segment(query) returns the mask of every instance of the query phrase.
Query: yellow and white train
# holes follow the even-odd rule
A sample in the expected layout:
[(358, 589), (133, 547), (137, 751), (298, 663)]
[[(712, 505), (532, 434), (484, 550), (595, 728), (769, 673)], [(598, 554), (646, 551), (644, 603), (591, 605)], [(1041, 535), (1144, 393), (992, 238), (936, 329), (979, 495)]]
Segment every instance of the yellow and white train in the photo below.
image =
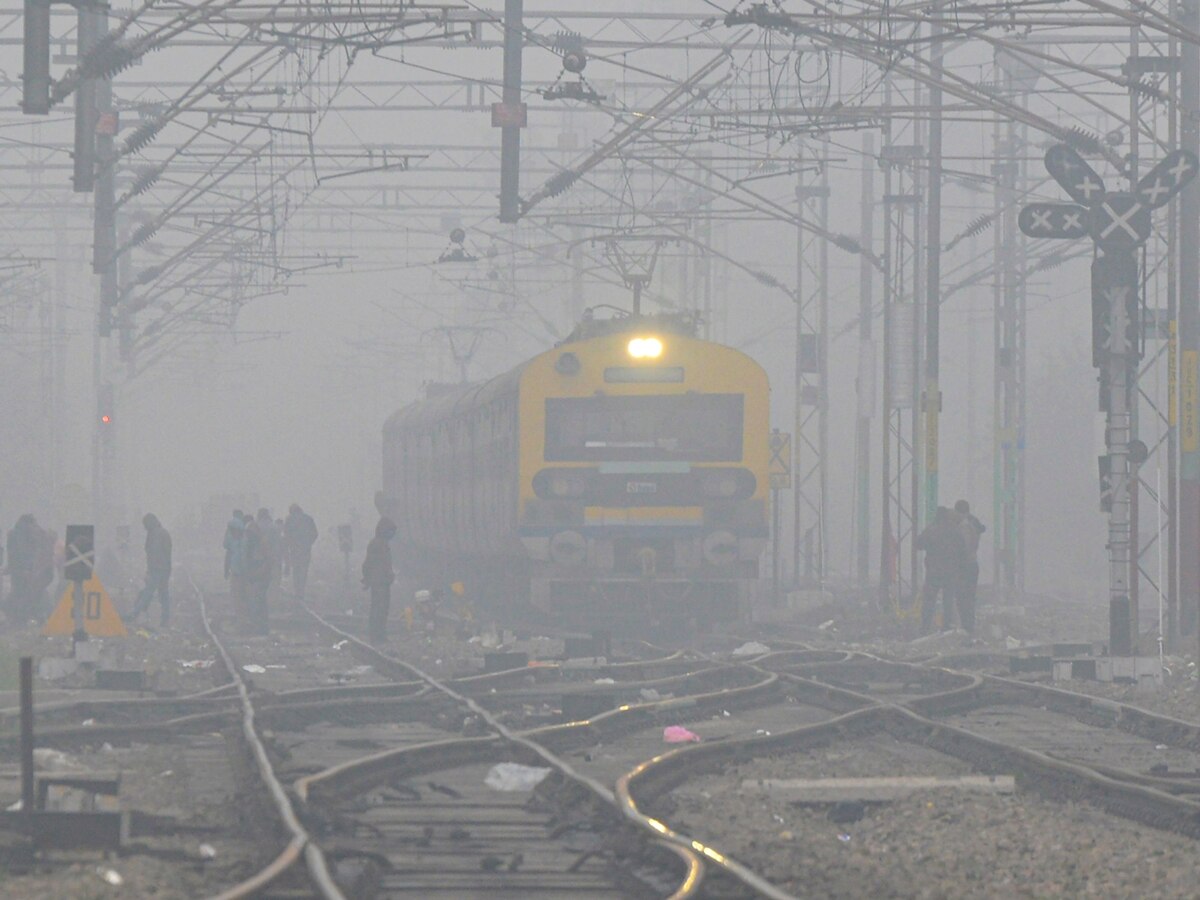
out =
[(585, 321), (564, 343), (485, 383), (459, 386), (401, 409), (388, 419), (383, 432), (383, 485), (376, 506), (396, 521), (401, 578), (426, 586), (461, 581), (481, 605), (503, 606), (528, 601), (567, 620), (601, 624), (641, 611), (656, 619), (681, 615), (707, 619), (734, 617), (751, 596), (768, 533), (769, 388), (765, 371), (742, 351), (696, 338), (688, 320), (669, 316)]

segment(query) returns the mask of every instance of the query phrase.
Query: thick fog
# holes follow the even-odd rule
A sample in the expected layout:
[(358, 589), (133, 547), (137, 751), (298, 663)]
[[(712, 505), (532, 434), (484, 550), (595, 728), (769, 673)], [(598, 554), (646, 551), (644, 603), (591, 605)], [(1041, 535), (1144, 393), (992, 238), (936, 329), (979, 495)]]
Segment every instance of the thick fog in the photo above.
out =
[[(91, 273), (92, 197), (70, 192), (71, 99), (43, 118), (20, 115), (20, 19), (2, 32), (4, 204), (8, 269), (1, 331), (4, 389), (0, 403), (0, 526), (30, 510), (56, 530), (74, 518), (133, 525), (149, 510), (176, 528), (195, 521), (214, 495), (251, 497), (280, 514), (295, 500), (313, 513), (323, 533), (352, 513), (371, 524), (380, 480), (380, 428), (390, 412), (421, 397), (423, 383), (494, 377), (565, 336), (584, 307), (629, 306), (631, 294), (594, 236), (680, 229), (700, 244), (664, 244), (644, 300), (647, 311), (701, 308), (700, 278), (711, 277), (710, 337), (751, 353), (771, 375), (774, 426), (793, 432), (797, 228), (771, 209), (796, 209), (797, 159), (811, 185), (820, 166), (829, 176), (829, 232), (858, 238), (863, 141), (920, 144), (929, 91), (899, 77), (889, 98), (877, 64), (723, 24), (712, 3), (652, 3), (654, 13), (692, 15), (676, 26), (657, 20), (621, 24), (529, 14), (524, 77), (529, 84), (553, 84), (563, 65), (546, 43), (569, 28), (596, 39), (584, 76), (606, 99), (598, 106), (531, 95), (521, 168), (523, 195), (621, 130), (736, 37), (739, 47), (705, 80), (712, 100), (649, 130), (515, 226), (497, 222), (499, 132), (488, 113), (503, 62), (499, 47), (392, 46), (348, 60), (344, 49), (272, 50), (230, 81), (281, 88), (227, 101), (217, 91), (119, 164), (125, 186), (147, 160), (166, 164), (160, 179), (118, 214), (132, 226), (181, 202), (194, 184), (209, 194), (180, 206), (150, 239), (130, 249), (130, 278), (184, 251), (187, 262), (149, 282), (132, 328), (137, 353), (122, 359), (118, 336), (95, 340), (99, 278)], [(1095, 460), (1103, 438), (1090, 350), (1089, 247), (1063, 245), (1065, 261), (1029, 274), (1025, 287), (1027, 406), (1024, 438), (1026, 587), (1103, 598), (1105, 522), (1099, 507)], [(949, 96), (944, 129), (940, 462), (940, 502), (966, 498), (989, 527), (994, 526), (993, 293), (993, 209), (996, 116)], [(828, 580), (851, 580), (860, 255), (831, 244), (827, 249), (829, 363)], [(224, 50), (210, 43), (157, 50), (113, 79), (124, 141), (136, 123), (138, 103), (177, 101)], [(1048, 79), (1016, 99), (1051, 122), (1114, 138), (1127, 153), (1127, 99), (1067, 92)], [(116, 387), (105, 501), (92, 493), (98, 412), (92, 364), (99, 348), (101, 378)], [(1029, 128), (1018, 150), (1026, 199), (1066, 200), (1044, 173), (1040, 157), (1053, 138)], [(950, 43), (945, 65), (972, 84), (994, 81), (993, 48), (981, 42)], [(874, 409), (870, 537), (878, 577), (881, 409)], [(217, 218), (258, 193), (253, 212), (208, 244), (195, 244)], [(883, 168), (874, 158), (874, 254), (884, 254)], [(438, 264), (458, 226), (474, 262)], [(836, 103), (873, 110), (858, 117), (796, 112)], [(1123, 57), (1110, 46), (1095, 48), (1090, 64), (1110, 67)], [(174, 159), (172, 149), (191, 139), (211, 155)], [(647, 4), (587, 4), (596, 13), (645, 10)], [(676, 211), (700, 208), (708, 197), (717, 213), (711, 223)], [(224, 64), (227, 73), (263, 48), (247, 44)], [(1162, 403), (1167, 378), (1150, 373), (1145, 390)], [(983, 582), (991, 581), (991, 530), (982, 545)], [(1013, 252), (1041, 260), (1048, 251), (1022, 239)], [(876, 269), (870, 290), (877, 315), (885, 290)], [(317, 72), (316, 83), (293, 92), (302, 67)], [(55, 14), (54, 33), (67, 38), (71, 17)], [(1154, 443), (1157, 425), (1145, 414), (1143, 440)], [(408, 167), (380, 165), (384, 146)], [(295, 174), (265, 191), (262, 187), (290, 166)], [(212, 260), (251, 247), (235, 265)], [(790, 529), (791, 497), (784, 495), (783, 523)], [(874, 353), (882, 351), (881, 324), (875, 320)], [(1150, 305), (1164, 305), (1157, 276)], [(269, 70), (274, 55), (295, 56)], [(202, 175), (201, 163), (228, 175)]]

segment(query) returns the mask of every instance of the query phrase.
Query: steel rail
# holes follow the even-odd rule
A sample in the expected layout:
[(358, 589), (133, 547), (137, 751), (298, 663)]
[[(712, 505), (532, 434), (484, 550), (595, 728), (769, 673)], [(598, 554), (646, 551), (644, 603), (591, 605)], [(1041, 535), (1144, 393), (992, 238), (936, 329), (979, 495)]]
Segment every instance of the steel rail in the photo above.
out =
[(242, 736), (254, 759), (259, 776), (275, 804), (280, 818), (292, 837), (284, 851), (268, 866), (251, 878), (220, 893), (215, 900), (238, 900), (255, 896), (266, 886), (291, 869), (302, 855), (314, 887), (325, 900), (347, 900), (332, 878), (323, 851), (313, 840), (299, 819), (291, 799), (276, 775), (267, 750), (257, 730), (254, 705), (247, 686), (231, 656), (213, 629), (203, 592), (189, 576), (189, 582), (198, 599), (201, 620), (206, 634), (214, 646), (230, 678), (235, 681), (242, 708)]
[[(933, 668), (936, 674), (956, 676), (964, 682), (943, 691), (898, 703), (786, 672), (778, 673), (786, 682), (809, 692), (811, 701), (844, 713), (831, 720), (763, 737), (753, 736), (723, 742), (686, 746), (643, 762), (618, 780), (617, 794), (628, 809), (640, 815), (637, 796), (658, 795), (684, 781), (697, 770), (731, 760), (797, 750), (848, 735), (883, 730), (902, 740), (922, 744), (973, 763), (983, 760), (991, 766), (1009, 765), (1030, 781), (1045, 781), (1061, 795), (1070, 798), (1082, 796), (1108, 812), (1195, 837), (1200, 837), (1200, 802), (1175, 796), (1161, 780), (1131, 778), (1123, 770), (1080, 763), (986, 737), (926, 717), (917, 708), (936, 714), (955, 711), (978, 701), (991, 676)], [(1186, 727), (1189, 735), (1200, 734), (1200, 727), (1137, 710), (1136, 721), (1153, 720), (1159, 727)], [(742, 664), (765, 672), (758, 663), (807, 652), (800, 649), (770, 652)], [(927, 675), (931, 668), (854, 653), (847, 659), (870, 657), (891, 669), (920, 669)], [(1096, 699), (1057, 690), (1069, 700)]]
[[(328, 622), (308, 606), (300, 605), (322, 629), (341, 638), (350, 640), (362, 653), (408, 672), (471, 711), (505, 741), (526, 751), (609, 805), (624, 813), (611, 790), (600, 782), (579, 772), (565, 760), (538, 742), (509, 728), (471, 698), (456, 691), (440, 680), (409, 663), (388, 655)], [(625, 816), (687, 862), (687, 875), (671, 899), (680, 900), (695, 896), (704, 878), (704, 865), (699, 854), (705, 852), (702, 845), (669, 831), (648, 826), (638, 816)], [(756, 882), (770, 887), (766, 882), (747, 870), (744, 878), (738, 878), (753, 887)], [(296, 787), (305, 796), (313, 781), (310, 777)], [(377, 754), (370, 758), (376, 765), (381, 757)], [(340, 766), (337, 771), (344, 773), (350, 770)], [(715, 854), (714, 862), (724, 858)], [(438, 752), (444, 749), (444, 741)]]

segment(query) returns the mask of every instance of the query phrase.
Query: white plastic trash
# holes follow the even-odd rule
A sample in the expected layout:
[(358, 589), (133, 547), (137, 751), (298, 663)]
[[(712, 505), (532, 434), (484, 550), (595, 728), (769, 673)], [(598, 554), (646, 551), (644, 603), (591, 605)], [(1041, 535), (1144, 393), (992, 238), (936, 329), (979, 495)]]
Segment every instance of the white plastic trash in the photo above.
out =
[(733, 657), (753, 656), (760, 655), (770, 652), (770, 648), (764, 644), (754, 641), (744, 643), (732, 652)]
[(108, 884), (115, 887), (118, 887), (124, 884), (124, 879), (115, 869), (99, 867), (97, 871), (101, 878)]
[(247, 664), (242, 666), (242, 669), (247, 672), (253, 674), (262, 674), (266, 672), (266, 668), (257, 664)]
[(528, 791), (535, 787), (551, 773), (550, 768), (528, 766), (507, 762), (498, 764), (492, 767), (485, 778), (485, 784), (494, 790), (507, 792)]

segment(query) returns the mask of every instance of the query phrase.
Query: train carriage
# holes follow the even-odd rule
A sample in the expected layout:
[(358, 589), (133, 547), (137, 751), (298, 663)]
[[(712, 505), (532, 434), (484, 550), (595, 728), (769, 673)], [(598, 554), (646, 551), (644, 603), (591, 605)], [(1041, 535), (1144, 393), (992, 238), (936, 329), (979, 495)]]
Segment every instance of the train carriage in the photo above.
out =
[(741, 351), (696, 338), (682, 320), (664, 316), (586, 322), (564, 343), (485, 383), (453, 387), (394, 413), (384, 427), (383, 484), (377, 506), (398, 522), (399, 561), (417, 585), (464, 581), (472, 595), (497, 606), (524, 600), (569, 620), (597, 623), (641, 610), (654, 618), (684, 615), (710, 618), (733, 617), (753, 593), (767, 536), (769, 399), (766, 372)]

